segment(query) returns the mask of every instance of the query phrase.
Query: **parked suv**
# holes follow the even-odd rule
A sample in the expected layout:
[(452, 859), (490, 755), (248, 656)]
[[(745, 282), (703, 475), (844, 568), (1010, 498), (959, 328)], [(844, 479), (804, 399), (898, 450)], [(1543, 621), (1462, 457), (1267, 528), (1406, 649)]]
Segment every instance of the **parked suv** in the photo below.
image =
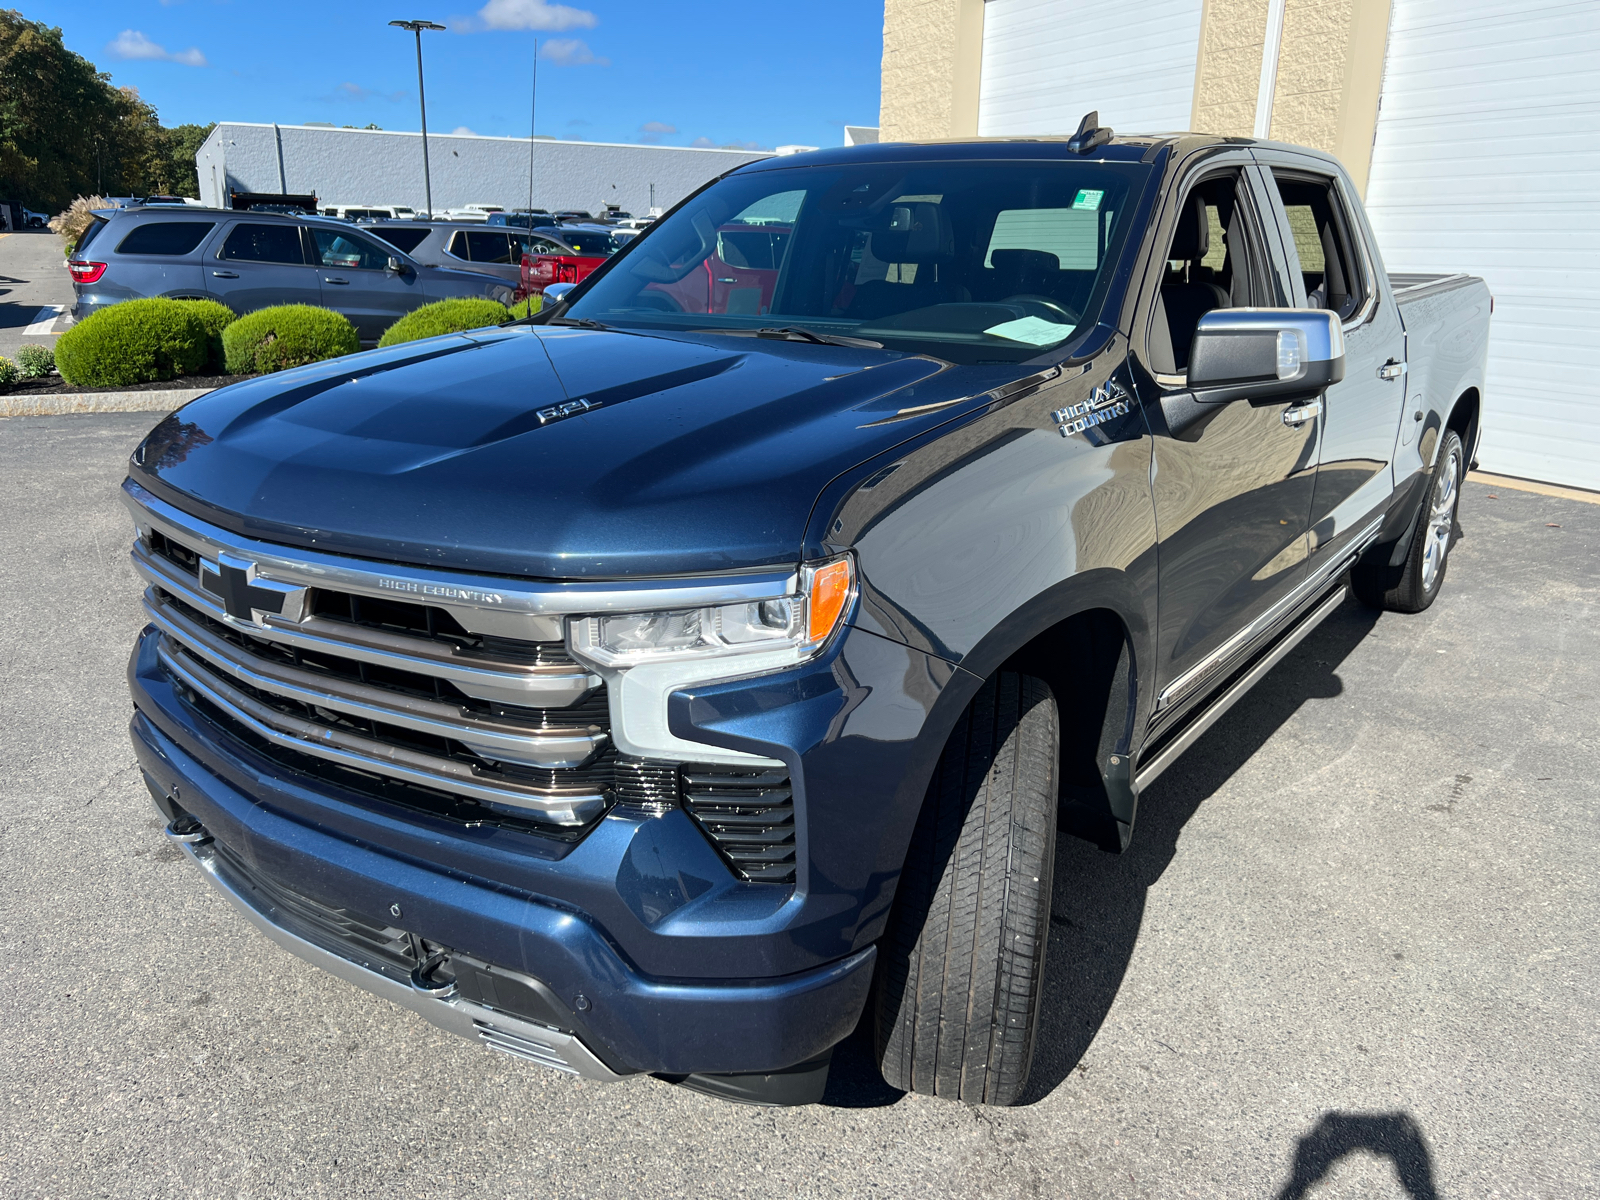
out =
[(423, 264), (496, 277), (515, 287), (520, 281), (520, 263), (531, 237), (525, 230), (474, 222), (438, 222), (386, 221), (366, 226), (367, 230)]
[(450, 297), (484, 297), (510, 302), (514, 289), (483, 274), (422, 265), (392, 245), (336, 219), (210, 209), (137, 209), (99, 211), (68, 264), (77, 298), (72, 312), (78, 320), (121, 300), (147, 297), (206, 298), (222, 301), (239, 314), (287, 302), (319, 305), (342, 313), (353, 322), (363, 342), (375, 342), (396, 319), (423, 304)]

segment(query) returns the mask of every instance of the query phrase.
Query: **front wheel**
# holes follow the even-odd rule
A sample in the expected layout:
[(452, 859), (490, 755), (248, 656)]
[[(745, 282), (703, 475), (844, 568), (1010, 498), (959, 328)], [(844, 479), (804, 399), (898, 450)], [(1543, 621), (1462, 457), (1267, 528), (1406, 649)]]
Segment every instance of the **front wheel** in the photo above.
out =
[(1054, 697), (1042, 680), (1003, 671), (985, 682), (952, 733), (935, 771), (901, 878), (888, 931), (881, 944), (875, 1017), (879, 1064), (887, 1083), (905, 1090), (992, 1105), (1014, 1104), (1026, 1084), (1033, 1054), (1048, 931), (1058, 798), (1059, 725)]
[(1352, 569), (1352, 582), (1358, 597), (1372, 607), (1407, 613), (1419, 613), (1430, 606), (1442, 588), (1449, 554), (1454, 545), (1457, 511), (1465, 468), (1464, 448), (1456, 431), (1446, 429), (1443, 434), (1431, 480), (1424, 497), (1410, 552), (1397, 580), (1391, 568), (1359, 567)]

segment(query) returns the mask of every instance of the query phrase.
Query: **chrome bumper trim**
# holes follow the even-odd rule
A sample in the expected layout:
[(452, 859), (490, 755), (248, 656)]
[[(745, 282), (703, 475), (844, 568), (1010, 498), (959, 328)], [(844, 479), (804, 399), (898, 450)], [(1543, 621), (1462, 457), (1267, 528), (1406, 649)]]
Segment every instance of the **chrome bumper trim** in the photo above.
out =
[(406, 984), (359, 965), (302, 938), (277, 925), (218, 873), (214, 853), (208, 845), (174, 840), (180, 849), (200, 868), (213, 886), (253, 925), (282, 948), (329, 973), (419, 1015), (444, 1030), (559, 1071), (600, 1082), (614, 1082), (628, 1077), (610, 1070), (577, 1036), (529, 1023), (458, 997), (442, 999), (422, 994)]
[(548, 791), (515, 784), (486, 785), (466, 764), (392, 746), (280, 713), (216, 679), (201, 667), (191, 667), (182, 661), (187, 655), (180, 649), (175, 653), (164, 640), (157, 647), (158, 658), (170, 674), (261, 737), (277, 744), (312, 756), (518, 810), (557, 825), (582, 826), (605, 808), (606, 800), (604, 793)]
[(579, 767), (607, 743), (608, 735), (597, 727), (539, 731), (469, 715), (456, 705), (421, 699), (280, 664), (263, 662), (190, 621), (175, 609), (146, 593), (144, 604), (149, 620), (182, 649), (252, 687), (345, 714), (457, 740), (485, 758), (550, 769)]

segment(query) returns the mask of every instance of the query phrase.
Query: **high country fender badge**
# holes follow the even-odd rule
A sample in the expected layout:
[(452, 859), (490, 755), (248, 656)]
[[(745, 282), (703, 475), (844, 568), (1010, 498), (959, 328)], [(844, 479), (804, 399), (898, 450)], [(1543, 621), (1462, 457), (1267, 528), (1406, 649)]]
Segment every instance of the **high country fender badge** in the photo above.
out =
[(542, 425), (547, 424), (600, 407), (599, 403), (586, 398), (581, 398), (537, 410), (535, 414)]
[(1051, 415), (1064, 437), (1072, 435), (1129, 413), (1130, 409), (1130, 397), (1123, 387), (1111, 378), (1098, 386), (1084, 402), (1054, 410)]

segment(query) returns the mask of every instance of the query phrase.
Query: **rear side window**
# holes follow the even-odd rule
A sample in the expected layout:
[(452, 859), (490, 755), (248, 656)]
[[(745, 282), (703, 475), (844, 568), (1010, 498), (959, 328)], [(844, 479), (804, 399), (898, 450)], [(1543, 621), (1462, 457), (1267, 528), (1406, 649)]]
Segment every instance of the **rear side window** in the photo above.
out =
[(219, 255), (225, 259), (303, 265), (304, 260), (298, 227), (293, 225), (240, 223), (229, 232)]
[(1057, 260), (1056, 269), (1093, 271), (1098, 268), (1101, 219), (1099, 194), (1080, 191), (1078, 199), (1086, 201), (1085, 207), (1018, 209), (1002, 210), (997, 215), (984, 260), (984, 267), (995, 267), (994, 252), (1022, 250), (1052, 256)]
[(105, 218), (95, 217), (85, 231), (83, 236), (77, 244), (74, 251), (75, 254), (81, 254), (101, 231), (107, 226), (108, 222)]
[(168, 255), (172, 256), (185, 255), (193, 252), (214, 227), (214, 222), (180, 221), (162, 221), (142, 223), (126, 236), (117, 247), (118, 254)]
[(375, 227), (370, 232), (407, 254), (412, 253), (431, 232), (426, 228), (405, 228)]
[(1274, 178), (1283, 204), (1305, 288), (1308, 307), (1332, 311), (1347, 319), (1361, 308), (1366, 298), (1366, 283), (1353, 249), (1350, 221), (1332, 179), (1313, 179), (1275, 171)]
[(466, 235), (471, 261), (475, 262), (507, 264), (512, 262), (507, 235), (503, 232), (485, 231), (469, 231)]
[(470, 261), (470, 252), (465, 231), (458, 231), (452, 237), (448, 247), (448, 252), (452, 255), (463, 260)]

